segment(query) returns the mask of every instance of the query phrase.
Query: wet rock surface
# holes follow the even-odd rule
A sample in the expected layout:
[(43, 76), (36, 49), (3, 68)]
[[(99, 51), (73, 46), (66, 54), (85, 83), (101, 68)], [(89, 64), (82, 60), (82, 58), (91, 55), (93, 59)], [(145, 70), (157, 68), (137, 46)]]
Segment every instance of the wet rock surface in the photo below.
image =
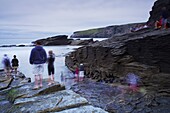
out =
[[(108, 113), (102, 109), (98, 107), (95, 107), (89, 104), (89, 102), (83, 97), (76, 93), (71, 90), (65, 89), (65, 86), (64, 86), (57, 82), (49, 86), (48, 85), (47, 86), (48, 82), (45, 78), (43, 81), (43, 87), (36, 90), (33, 90), (34, 83), (30, 83), (30, 79), (28, 78), (23, 77), (23, 73), (18, 73), (15, 78), (15, 79), (11, 77), (5, 79), (4, 80), (5, 76), (4, 72), (1, 72), (0, 80), (0, 85), (2, 85), (3, 89), (0, 90), (0, 112), (3, 113), (43, 113), (50, 112), (71, 113), (81, 113), (85, 112), (92, 113)], [(5, 87), (1, 84), (8, 84)], [(8, 81), (11, 80), (11, 83), (5, 81)]]
[[(150, 90), (153, 88), (147, 87), (139, 87), (139, 90), (135, 92), (131, 91), (127, 85), (115, 84), (109, 84), (97, 82), (90, 80), (86, 79), (85, 81), (81, 82), (80, 83), (73, 86), (72, 87), (73, 91), (74, 91), (84, 97), (94, 106), (102, 108), (110, 113), (169, 113), (170, 109), (170, 97), (169, 92), (160, 92), (157, 90)], [(168, 88), (164, 90), (167, 91), (170, 89)]]

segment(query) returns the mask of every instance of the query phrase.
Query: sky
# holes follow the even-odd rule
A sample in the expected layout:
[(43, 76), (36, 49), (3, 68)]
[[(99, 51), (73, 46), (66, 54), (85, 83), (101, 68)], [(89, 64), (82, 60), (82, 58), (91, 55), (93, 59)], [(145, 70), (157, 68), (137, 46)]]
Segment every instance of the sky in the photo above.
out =
[(0, 0), (0, 39), (14, 39), (12, 38), (19, 39), (34, 39), (59, 35), (68, 35), (70, 36), (73, 32), (83, 30), (94, 28), (104, 27), (112, 25), (118, 25), (131, 23), (144, 22), (148, 20), (150, 12), (155, 0)]

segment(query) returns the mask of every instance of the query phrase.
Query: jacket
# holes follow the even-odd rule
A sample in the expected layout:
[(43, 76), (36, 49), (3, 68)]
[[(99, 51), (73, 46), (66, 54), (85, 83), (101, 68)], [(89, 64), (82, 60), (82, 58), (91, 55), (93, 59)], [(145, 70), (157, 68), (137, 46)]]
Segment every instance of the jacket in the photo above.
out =
[(42, 46), (35, 46), (32, 50), (30, 55), (30, 59), (29, 60), (30, 64), (42, 64), (46, 62), (47, 60), (47, 55), (45, 50), (44, 50)]

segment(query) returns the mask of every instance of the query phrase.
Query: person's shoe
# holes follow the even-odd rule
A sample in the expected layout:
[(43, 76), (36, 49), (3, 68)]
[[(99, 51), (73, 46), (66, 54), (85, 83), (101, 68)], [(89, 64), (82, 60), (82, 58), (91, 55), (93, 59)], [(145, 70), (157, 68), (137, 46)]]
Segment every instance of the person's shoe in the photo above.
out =
[(38, 86), (41, 88), (44, 86), (41, 84)]
[(49, 82), (48, 85), (49, 86), (53, 83)]
[(33, 90), (36, 90), (40, 88), (38, 86), (34, 86)]
[(56, 82), (54, 81), (50, 82), (53, 84)]

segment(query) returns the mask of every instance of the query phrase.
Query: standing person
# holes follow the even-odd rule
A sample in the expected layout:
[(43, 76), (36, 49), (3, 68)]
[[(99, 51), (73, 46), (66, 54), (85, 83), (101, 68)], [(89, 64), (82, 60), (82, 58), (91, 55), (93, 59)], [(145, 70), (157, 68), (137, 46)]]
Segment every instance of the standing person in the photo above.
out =
[(51, 50), (47, 53), (49, 54), (47, 59), (48, 67), (48, 72), (49, 78), (48, 83), (49, 81), (48, 85), (50, 85), (54, 83), (55, 83), (54, 80), (54, 66), (55, 56), (52, 50)]
[(160, 19), (155, 22), (155, 29), (158, 29), (162, 27), (162, 17), (160, 17)]
[(11, 60), (12, 65), (12, 69), (13, 69), (15, 73), (14, 77), (15, 79), (15, 75), (17, 74), (17, 69), (19, 65), (19, 62), (17, 58), (16, 59), (16, 55), (14, 55), (12, 61)]
[(79, 70), (78, 66), (76, 66), (75, 71), (75, 73), (76, 81), (79, 82)]
[(166, 7), (163, 7), (162, 10), (161, 14), (162, 18), (162, 28), (166, 29), (167, 28), (166, 23), (167, 25), (168, 12)]
[(84, 77), (84, 66), (81, 62), (79, 69), (79, 80), (82, 81)]
[(4, 70), (8, 78), (11, 74), (11, 67), (10, 60), (7, 55), (8, 54), (4, 54), (4, 56), (2, 60), (2, 65), (3, 63)]
[(46, 52), (43, 47), (42, 48), (40, 41), (39, 43), (37, 40), (36, 45), (31, 51), (29, 62), (33, 65), (33, 73), (35, 76), (35, 85), (33, 89), (37, 89), (42, 87), (42, 79), (43, 79), (42, 75), (44, 71), (44, 64), (47, 60), (47, 56)]

